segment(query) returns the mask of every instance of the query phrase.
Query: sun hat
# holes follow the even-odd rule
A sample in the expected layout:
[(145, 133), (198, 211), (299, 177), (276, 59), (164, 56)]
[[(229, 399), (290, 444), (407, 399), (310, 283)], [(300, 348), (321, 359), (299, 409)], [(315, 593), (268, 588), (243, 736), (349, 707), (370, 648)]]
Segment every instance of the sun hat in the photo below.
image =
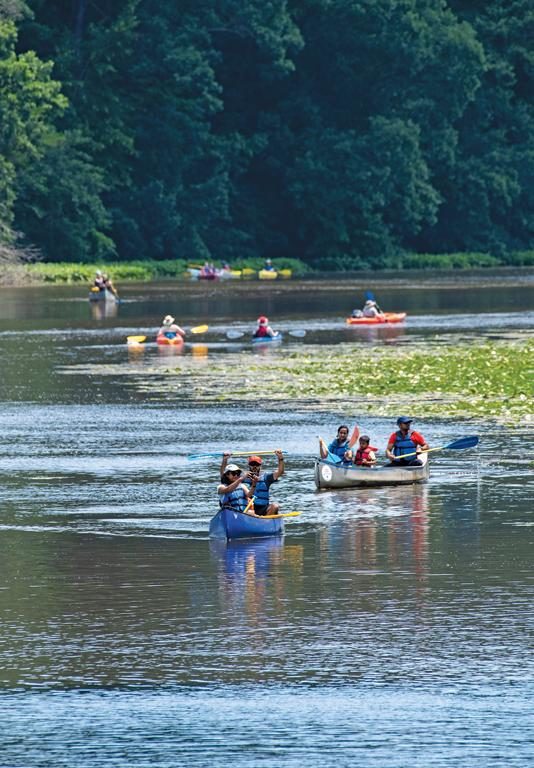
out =
[(260, 325), (264, 325), (268, 324), (268, 318), (265, 316), (260, 316), (257, 321)]
[(258, 456), (254, 455), (252, 456), (250, 456), (248, 460), (248, 464), (255, 463), (262, 464), (262, 458)]
[(96, 270), (96, 273), (94, 273), (98, 276), (101, 276), (103, 274), (101, 270)]
[(167, 315), (163, 320), (163, 325), (170, 325), (175, 322), (175, 318), (170, 315)]
[(413, 419), (406, 416), (402, 416), (398, 418), (396, 423), (400, 426), (401, 423), (412, 423)]
[(224, 474), (225, 474), (229, 472), (241, 472), (241, 469), (235, 464), (228, 464), (225, 470)]

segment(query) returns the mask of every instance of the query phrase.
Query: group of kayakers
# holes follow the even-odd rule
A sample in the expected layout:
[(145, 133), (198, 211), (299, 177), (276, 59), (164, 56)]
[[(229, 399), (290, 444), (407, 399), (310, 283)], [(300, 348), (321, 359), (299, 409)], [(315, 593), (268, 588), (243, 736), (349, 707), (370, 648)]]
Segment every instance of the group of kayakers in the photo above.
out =
[[(376, 463), (376, 447), (371, 446), (369, 436), (359, 434), (359, 429), (356, 425), (349, 440), (349, 426), (341, 425), (338, 429), (336, 438), (327, 446), (325, 442), (320, 439), (320, 454), (323, 459), (331, 459), (346, 466), (355, 465), (361, 467), (373, 467)], [(406, 416), (402, 416), (397, 419), (398, 430), (392, 433), (388, 441), (385, 453), (393, 466), (421, 466), (422, 462), (418, 456), (422, 451), (427, 451), (429, 447), (424, 438), (419, 432), (410, 429), (413, 419)], [(358, 447), (355, 451), (353, 448), (358, 440)]]

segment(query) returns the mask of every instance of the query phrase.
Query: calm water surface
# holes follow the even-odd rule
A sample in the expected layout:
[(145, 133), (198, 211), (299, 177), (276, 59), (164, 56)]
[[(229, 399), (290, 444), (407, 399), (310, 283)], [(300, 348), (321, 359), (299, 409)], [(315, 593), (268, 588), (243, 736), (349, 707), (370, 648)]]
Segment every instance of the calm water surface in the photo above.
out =
[[(258, 406), (202, 402), (184, 387), (180, 395), (166, 396), (138, 388), (134, 374), (186, 360), (199, 367), (223, 358), (231, 366), (255, 355), (245, 340), (228, 341), (225, 330), (247, 330), (258, 313), (267, 312), (281, 329), (306, 328), (305, 338), (290, 338), (274, 354), (285, 354), (297, 344), (436, 344), (473, 338), (511, 338), (533, 333), (532, 280), (527, 274), (425, 279), (413, 285), (396, 275), (372, 282), (218, 286), (168, 284), (125, 287), (122, 302), (109, 316), (98, 316), (79, 288), (0, 289), (0, 564), (0, 768), (155, 766), (359, 766), (402, 768), (406, 766), (526, 766), (534, 760), (533, 589), (532, 439), (526, 425), (510, 428), (474, 422), (426, 421), (417, 424), (432, 445), (444, 444), (466, 433), (483, 437), (478, 451), (436, 453), (427, 486), (316, 492), (311, 477), (317, 434), (332, 435), (339, 423), (360, 418), (354, 413), (297, 408), (284, 412), (258, 395)], [(210, 542), (206, 532), (214, 509), (218, 461), (190, 462), (187, 453), (205, 450), (277, 448), (288, 451), (287, 472), (273, 493), (286, 509), (302, 510), (281, 539), (229, 543)], [(123, 341), (128, 333), (152, 333), (168, 311), (186, 326), (209, 321), (210, 331), (176, 358), (150, 344), (140, 355), (129, 354)], [(402, 329), (345, 329), (343, 319), (370, 286), (387, 309), (407, 309), (411, 315)], [(394, 425), (388, 419), (361, 417), (360, 422), (382, 449)]]

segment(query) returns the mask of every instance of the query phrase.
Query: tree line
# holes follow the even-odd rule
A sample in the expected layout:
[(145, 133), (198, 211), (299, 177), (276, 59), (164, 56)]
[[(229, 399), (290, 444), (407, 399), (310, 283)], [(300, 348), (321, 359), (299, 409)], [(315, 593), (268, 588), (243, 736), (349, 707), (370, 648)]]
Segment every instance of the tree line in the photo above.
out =
[(295, 256), (316, 267), (385, 267), (401, 252), (481, 251), (498, 254), (530, 247), (534, 230), (533, 34), (534, 11), (529, 0), (485, 0), (255, 0), (70, 0), (0, 0), (0, 244), (32, 244), (50, 261), (146, 258), (200, 260)]

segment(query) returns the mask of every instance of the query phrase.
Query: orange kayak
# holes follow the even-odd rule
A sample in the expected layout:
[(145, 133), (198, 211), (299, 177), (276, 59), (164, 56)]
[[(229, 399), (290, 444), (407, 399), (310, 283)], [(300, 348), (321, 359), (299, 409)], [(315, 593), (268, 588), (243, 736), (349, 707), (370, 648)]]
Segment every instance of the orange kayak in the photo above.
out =
[(184, 339), (179, 333), (175, 336), (170, 338), (162, 334), (158, 334), (156, 338), (157, 343), (163, 345), (169, 345), (180, 346), (184, 344)]
[(346, 319), (346, 324), (351, 325), (382, 325), (386, 324), (399, 323), (405, 320), (406, 316), (406, 313), (387, 313), (387, 312), (375, 317), (350, 317)]

